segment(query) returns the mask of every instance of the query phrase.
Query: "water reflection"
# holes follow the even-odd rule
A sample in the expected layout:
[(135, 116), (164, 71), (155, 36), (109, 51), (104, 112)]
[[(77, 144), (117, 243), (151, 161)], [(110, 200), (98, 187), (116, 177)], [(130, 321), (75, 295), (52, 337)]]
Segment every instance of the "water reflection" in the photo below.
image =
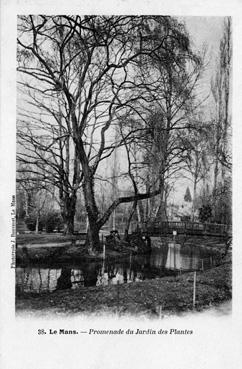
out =
[(61, 269), (61, 273), (57, 280), (57, 284), (56, 289), (68, 289), (72, 287), (72, 283), (71, 279), (72, 271), (70, 268), (65, 267)]
[(179, 272), (211, 268), (217, 261), (219, 255), (200, 247), (183, 246), (172, 242), (159, 248), (153, 248), (151, 254), (139, 256), (131, 256), (124, 260), (112, 260), (106, 259), (99, 262), (80, 263), (78, 266), (68, 266), (55, 268), (41, 267), (16, 268), (16, 293), (29, 292), (39, 293), (44, 291), (49, 292), (55, 291), (54, 290), (95, 286), (103, 286), (121, 283), (137, 282), (147, 279), (159, 278), (170, 275), (175, 275)]
[(55, 290), (57, 286), (57, 281), (61, 274), (61, 269), (37, 268), (27, 267), (25, 268), (16, 268), (16, 286), (17, 292), (38, 292), (47, 291), (51, 292)]

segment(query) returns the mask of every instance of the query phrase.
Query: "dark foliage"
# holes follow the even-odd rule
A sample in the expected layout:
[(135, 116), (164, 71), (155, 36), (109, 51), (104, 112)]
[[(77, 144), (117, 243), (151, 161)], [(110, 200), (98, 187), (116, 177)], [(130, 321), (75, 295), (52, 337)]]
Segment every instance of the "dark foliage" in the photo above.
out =
[(59, 212), (55, 211), (57, 212), (50, 212), (45, 215), (45, 220), (44, 218), (46, 232), (50, 233), (54, 231), (55, 230), (60, 232), (63, 225), (63, 221), (61, 216)]
[[(30, 231), (34, 231), (36, 230), (36, 226), (37, 220), (36, 214), (33, 213), (29, 215), (29, 216), (25, 218), (25, 222), (27, 226), (27, 227)], [(43, 230), (44, 224), (42, 219), (39, 219), (38, 230), (41, 231)]]
[[(41, 215), (38, 221), (38, 231), (42, 231), (45, 229), (46, 232), (49, 233), (53, 232), (55, 230), (59, 232), (60, 232), (63, 226), (63, 221), (61, 216), (59, 212), (55, 211), (52, 211), (45, 214)], [(37, 217), (35, 213), (33, 213), (24, 219), (27, 226), (30, 231), (35, 231), (36, 229)]]
[(187, 187), (186, 192), (184, 196), (184, 201), (188, 202), (192, 202), (192, 199), (189, 187)]
[(199, 220), (203, 223), (208, 221), (212, 216), (212, 207), (209, 205), (203, 205), (199, 210)]

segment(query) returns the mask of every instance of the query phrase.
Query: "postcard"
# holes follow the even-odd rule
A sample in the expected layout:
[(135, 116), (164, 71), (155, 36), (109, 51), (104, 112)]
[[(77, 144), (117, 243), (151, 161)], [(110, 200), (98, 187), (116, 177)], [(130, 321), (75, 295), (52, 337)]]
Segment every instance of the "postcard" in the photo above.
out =
[(139, 4), (129, 1), (83, 3), (79, 1), (68, 2), (20, 0), (2, 2), (1, 23), (1, 243), (1, 300), (0, 316), (1, 364), (4, 369), (74, 368), (78, 365), (88, 368), (184, 368), (237, 368), (241, 359), (241, 304), (240, 277), (241, 155), (241, 50), (240, 43), (242, 32), (241, 5), (240, 1), (212, 1), (208, 2), (174, 1), (169, 2), (143, 1)]

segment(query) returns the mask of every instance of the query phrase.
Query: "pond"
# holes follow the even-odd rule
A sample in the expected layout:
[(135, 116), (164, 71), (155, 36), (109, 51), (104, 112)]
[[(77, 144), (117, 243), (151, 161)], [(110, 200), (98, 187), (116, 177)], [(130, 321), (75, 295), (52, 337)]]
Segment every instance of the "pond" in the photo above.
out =
[(48, 266), (48, 265), (21, 267), (16, 267), (16, 291), (18, 294), (25, 293), (33, 293), (52, 292), (59, 289), (73, 289), (94, 286), (102, 286), (121, 283), (140, 282), (147, 279), (161, 278), (167, 276), (176, 276), (177, 274), (195, 270), (206, 270), (218, 264), (220, 260), (220, 254), (214, 250), (209, 250), (206, 248), (198, 246), (182, 245), (170, 242), (158, 247), (153, 247), (150, 254), (142, 255), (131, 255), (127, 258), (114, 260), (104, 259), (97, 262), (81, 262), (74, 265)]

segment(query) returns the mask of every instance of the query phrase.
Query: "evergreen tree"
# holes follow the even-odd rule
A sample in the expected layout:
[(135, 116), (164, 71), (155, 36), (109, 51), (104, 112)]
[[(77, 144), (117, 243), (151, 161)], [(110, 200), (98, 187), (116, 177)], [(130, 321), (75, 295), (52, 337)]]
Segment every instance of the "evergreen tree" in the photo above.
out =
[(191, 194), (190, 191), (189, 187), (187, 187), (184, 198), (184, 201), (188, 202), (192, 202)]

